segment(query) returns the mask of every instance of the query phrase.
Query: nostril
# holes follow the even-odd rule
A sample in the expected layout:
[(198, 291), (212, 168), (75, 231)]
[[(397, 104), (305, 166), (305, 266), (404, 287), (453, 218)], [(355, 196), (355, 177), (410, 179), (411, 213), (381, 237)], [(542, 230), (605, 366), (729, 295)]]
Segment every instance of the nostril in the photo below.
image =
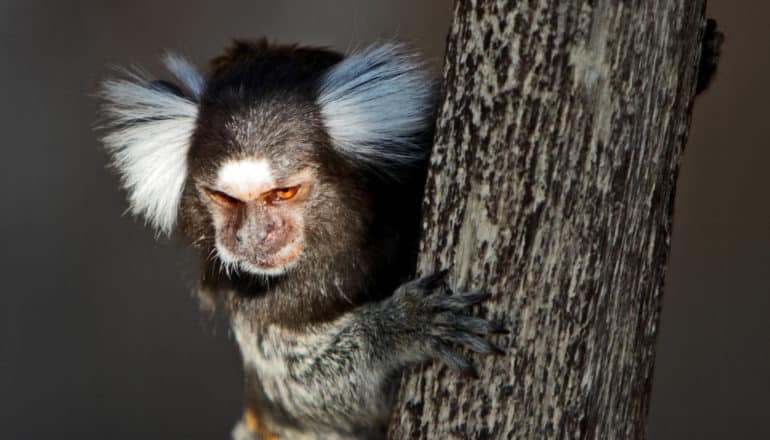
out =
[(268, 226), (259, 229), (256, 233), (256, 239), (259, 241), (263, 241), (267, 238), (270, 233), (270, 230)]
[(270, 237), (279, 226), (276, 221), (270, 221), (265, 224), (264, 228), (260, 231), (259, 238), (262, 241), (267, 241)]

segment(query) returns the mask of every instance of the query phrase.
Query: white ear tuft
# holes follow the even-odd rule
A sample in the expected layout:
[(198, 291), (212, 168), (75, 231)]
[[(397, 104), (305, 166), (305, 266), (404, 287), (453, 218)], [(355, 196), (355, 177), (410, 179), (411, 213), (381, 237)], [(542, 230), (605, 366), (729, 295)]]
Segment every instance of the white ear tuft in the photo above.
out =
[(184, 86), (189, 93), (198, 101), (203, 93), (205, 82), (201, 74), (183, 57), (168, 51), (163, 58), (163, 62), (166, 67)]
[[(174, 93), (161, 83), (154, 83), (135, 75), (130, 75), (125, 79), (114, 79), (103, 82), (100, 95), (107, 134), (102, 138), (107, 150), (111, 153), (114, 165), (121, 174), (123, 185), (129, 192), (130, 209), (132, 213), (142, 215), (159, 233), (170, 234), (175, 224), (187, 174), (187, 155), (198, 112), (197, 104)], [(190, 65), (185, 63), (169, 66), (191, 92), (202, 90), (202, 80), (198, 74), (179, 74)]]
[(370, 164), (387, 166), (408, 164), (425, 157), (426, 151), (417, 138), (433, 125), (434, 86), (432, 80), (415, 57), (398, 44), (390, 43), (371, 47), (349, 56), (329, 69), (321, 78), (318, 100), (324, 122), (335, 146), (342, 152)]

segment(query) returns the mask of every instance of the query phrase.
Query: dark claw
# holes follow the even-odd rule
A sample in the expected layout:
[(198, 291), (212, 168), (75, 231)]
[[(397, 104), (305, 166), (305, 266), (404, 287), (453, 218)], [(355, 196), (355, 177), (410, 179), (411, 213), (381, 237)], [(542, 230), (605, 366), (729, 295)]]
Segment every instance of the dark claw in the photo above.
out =
[(490, 343), (490, 345), (492, 348), (495, 355), (501, 356), (505, 355), (505, 351), (503, 349), (492, 343)]
[(480, 376), (479, 375), (475, 368), (476, 367), (470, 366), (469, 368), (461, 370), (461, 372), (462, 376), (468, 379), (477, 380), (478, 380)]
[(491, 333), (496, 334), (509, 334), (512, 332), (507, 328), (502, 325), (502, 324), (494, 322), (489, 322), (489, 323), (491, 327)]

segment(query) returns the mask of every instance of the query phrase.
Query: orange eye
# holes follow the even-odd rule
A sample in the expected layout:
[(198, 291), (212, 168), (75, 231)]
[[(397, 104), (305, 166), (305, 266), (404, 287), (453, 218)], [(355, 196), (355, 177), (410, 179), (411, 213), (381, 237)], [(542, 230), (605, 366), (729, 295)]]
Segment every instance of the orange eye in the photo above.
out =
[(299, 186), (289, 187), (281, 188), (273, 190), (273, 193), (276, 200), (288, 200), (293, 198), (297, 193), (299, 189)]

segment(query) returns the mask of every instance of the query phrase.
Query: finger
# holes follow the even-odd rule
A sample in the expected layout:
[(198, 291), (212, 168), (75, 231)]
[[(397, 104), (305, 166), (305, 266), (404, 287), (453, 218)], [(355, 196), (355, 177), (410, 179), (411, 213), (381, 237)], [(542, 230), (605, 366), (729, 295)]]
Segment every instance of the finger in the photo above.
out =
[(488, 299), (491, 295), (487, 293), (469, 293), (471, 294), (451, 295), (437, 295), (432, 298), (434, 310), (441, 311), (459, 311), (470, 306), (480, 303)]
[(449, 272), (448, 268), (432, 274), (421, 278), (417, 280), (417, 286), (423, 289), (433, 289), (439, 286), (444, 280)]
[(500, 354), (504, 354), (503, 350), (493, 344), (489, 341), (485, 339), (470, 333), (454, 331), (445, 335), (446, 339), (463, 346), (475, 352), (487, 354), (489, 353)]
[(455, 352), (446, 345), (442, 343), (437, 343), (436, 349), (438, 356), (450, 367), (462, 373), (463, 375), (471, 377), (478, 378), (478, 374), (472, 364), (471, 364), (463, 357)]
[(451, 327), (457, 330), (479, 334), (505, 334), (510, 332), (498, 323), (479, 318), (468, 316), (457, 315), (452, 313), (443, 313), (436, 316), (435, 321), (437, 324)]

